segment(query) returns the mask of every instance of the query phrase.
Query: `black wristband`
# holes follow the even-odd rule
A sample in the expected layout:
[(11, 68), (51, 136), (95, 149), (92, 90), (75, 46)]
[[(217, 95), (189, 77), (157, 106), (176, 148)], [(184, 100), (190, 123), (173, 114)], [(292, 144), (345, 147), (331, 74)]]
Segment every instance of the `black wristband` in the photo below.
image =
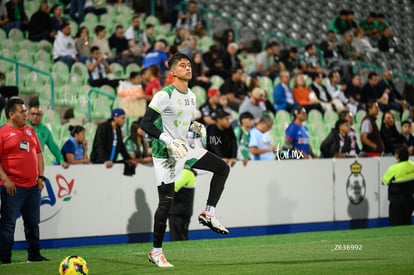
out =
[(38, 176), (37, 179), (42, 179), (42, 181), (46, 181), (46, 177), (44, 176)]

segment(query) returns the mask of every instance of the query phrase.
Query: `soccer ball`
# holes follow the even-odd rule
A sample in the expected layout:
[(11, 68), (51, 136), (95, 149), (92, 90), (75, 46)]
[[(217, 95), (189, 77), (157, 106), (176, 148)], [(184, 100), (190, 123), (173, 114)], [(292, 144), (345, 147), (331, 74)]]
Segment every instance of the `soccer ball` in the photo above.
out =
[(89, 270), (88, 271), (88, 266), (86, 261), (82, 258), (78, 256), (69, 256), (62, 260), (59, 266), (59, 274), (62, 275), (87, 275)]

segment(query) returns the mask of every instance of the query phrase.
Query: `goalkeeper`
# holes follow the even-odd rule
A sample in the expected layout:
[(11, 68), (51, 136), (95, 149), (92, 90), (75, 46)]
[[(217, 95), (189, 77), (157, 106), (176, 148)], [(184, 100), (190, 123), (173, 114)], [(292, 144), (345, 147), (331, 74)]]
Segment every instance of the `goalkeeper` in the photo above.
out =
[(149, 261), (160, 267), (173, 267), (165, 258), (162, 249), (162, 244), (166, 228), (167, 219), (174, 197), (174, 181), (180, 178), (185, 164), (190, 167), (213, 172), (205, 211), (200, 214), (198, 218), (200, 223), (221, 234), (228, 234), (229, 232), (217, 219), (215, 215), (215, 208), (223, 191), (225, 182), (229, 173), (229, 168), (222, 159), (200, 147), (190, 148), (186, 140), (189, 129), (197, 133), (205, 140), (206, 136), (206, 130), (202, 124), (195, 122), (191, 122), (192, 115), (196, 108), (196, 98), (194, 94), (187, 86), (192, 77), (190, 58), (183, 54), (176, 54), (170, 58), (168, 63), (170, 71), (174, 79), (172, 84), (165, 87), (155, 94), (141, 122), (141, 128), (153, 138), (152, 149), (153, 160), (156, 177), (159, 199), (158, 206), (154, 216), (153, 247), (149, 255)]

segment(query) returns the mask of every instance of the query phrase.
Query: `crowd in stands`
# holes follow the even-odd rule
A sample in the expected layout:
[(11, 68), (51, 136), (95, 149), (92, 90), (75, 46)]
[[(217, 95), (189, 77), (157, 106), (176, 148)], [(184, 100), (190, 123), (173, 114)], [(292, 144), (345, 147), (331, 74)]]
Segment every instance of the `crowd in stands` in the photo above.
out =
[[(303, 49), (295, 47), (283, 49), (277, 41), (269, 41), (261, 52), (254, 54), (254, 61), (245, 57), (246, 49), (235, 41), (232, 30), (226, 30), (221, 39), (206, 46), (200, 42), (207, 37), (203, 16), (195, 1), (189, 1), (185, 9), (179, 12), (169, 37), (158, 35), (160, 26), (149, 23), (142, 16), (134, 15), (127, 21), (119, 22), (110, 29), (101, 21), (91, 26), (86, 19), (89, 13), (101, 18), (113, 7), (101, 2), (71, 0), (69, 7), (63, 1), (49, 9), (47, 2), (40, 3), (38, 11), (27, 17), (23, 0), (0, 0), (0, 27), (7, 33), (16, 28), (26, 32), (29, 40), (36, 42), (46, 40), (53, 43), (52, 49), (53, 61), (65, 63), (70, 73), (75, 65), (81, 63), (87, 73), (87, 84), (91, 87), (111, 87), (124, 113), (112, 114), (104, 129), (99, 125), (96, 135), (105, 135), (112, 140), (112, 129), (118, 129), (117, 142), (121, 141), (123, 135), (119, 129), (129, 126), (117, 116), (130, 117), (133, 121), (125, 146), (120, 143), (115, 155), (99, 156), (96, 142), (102, 140), (96, 136), (90, 159), (85, 136), (85, 128), (81, 125), (73, 125), (67, 130), (70, 134), (59, 153), (51, 142), (53, 153), (60, 164), (95, 163), (105, 163), (109, 168), (119, 152), (136, 163), (149, 163), (150, 146), (136, 119), (143, 115), (148, 104), (157, 91), (171, 82), (167, 62), (170, 56), (178, 52), (188, 55), (192, 60), (192, 79), (189, 84), (197, 96), (199, 111), (195, 118), (206, 125), (209, 136), (221, 138), (222, 144), (212, 140), (207, 141), (207, 148), (221, 157), (231, 166), (237, 161), (277, 159), (283, 153), (286, 158), (375, 156), (393, 154), (397, 147), (405, 144), (414, 155), (414, 139), (411, 132), (411, 107), (393, 81), (393, 72), (386, 70), (379, 74), (373, 71), (366, 76), (353, 72), (352, 62), (364, 59), (369, 54), (379, 51), (395, 52), (400, 50), (393, 35), (390, 23), (386, 22), (384, 14), (371, 13), (357, 24), (353, 11), (343, 10), (329, 23), (328, 32), (322, 41), (307, 44)], [(111, 153), (111, 143), (101, 152)], [(134, 70), (125, 73), (130, 64), (136, 66)], [(118, 76), (115, 70), (118, 66), (123, 73)], [(322, 53), (324, 64), (318, 53), (319, 49)]]

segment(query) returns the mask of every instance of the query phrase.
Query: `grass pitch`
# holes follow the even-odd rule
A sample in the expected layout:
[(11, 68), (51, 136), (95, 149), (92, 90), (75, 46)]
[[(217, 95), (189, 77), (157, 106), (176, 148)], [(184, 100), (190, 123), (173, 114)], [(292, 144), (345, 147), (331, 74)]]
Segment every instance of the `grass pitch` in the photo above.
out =
[(70, 255), (79, 255), (87, 261), (89, 266), (89, 274), (159, 274), (163, 273), (176, 274), (414, 274), (414, 226), (404, 226), (368, 229), (288, 234), (257, 237), (235, 238), (178, 242), (165, 242), (164, 247), (164, 252), (167, 258), (176, 267), (167, 269), (159, 268), (147, 261), (147, 254), (151, 247), (151, 243), (81, 247), (61, 249), (42, 249), (42, 254), (51, 260), (50, 262), (26, 263), (27, 251), (13, 251), (12, 265), (0, 265), (0, 274), (24, 275), (40, 275), (58, 274), (58, 265), (63, 258)]

